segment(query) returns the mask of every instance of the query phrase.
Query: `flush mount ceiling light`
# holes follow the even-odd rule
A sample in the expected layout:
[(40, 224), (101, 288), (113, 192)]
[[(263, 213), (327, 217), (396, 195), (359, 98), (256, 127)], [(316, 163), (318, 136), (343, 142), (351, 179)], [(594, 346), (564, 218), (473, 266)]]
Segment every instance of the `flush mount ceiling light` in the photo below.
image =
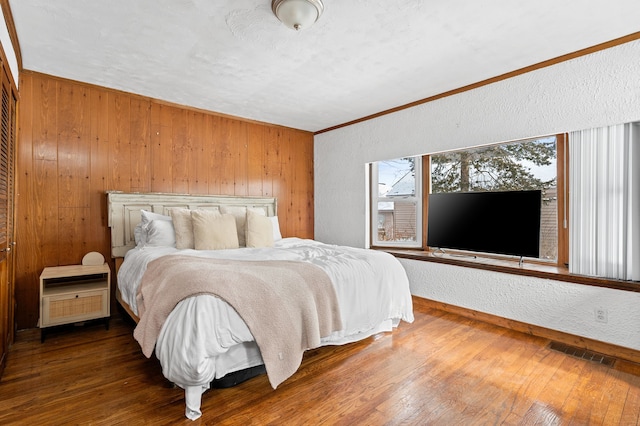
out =
[(323, 4), (321, 0), (272, 0), (272, 10), (276, 17), (287, 26), (296, 30), (305, 29), (309, 27), (318, 20), (322, 13), (324, 8)]

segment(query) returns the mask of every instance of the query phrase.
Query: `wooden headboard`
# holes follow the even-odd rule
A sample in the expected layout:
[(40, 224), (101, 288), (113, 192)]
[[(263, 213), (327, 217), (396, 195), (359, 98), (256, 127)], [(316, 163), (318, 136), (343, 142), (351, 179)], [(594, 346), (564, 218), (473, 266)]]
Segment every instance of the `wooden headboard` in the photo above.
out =
[(268, 216), (277, 216), (277, 199), (273, 197), (253, 197), (206, 195), (196, 195), (157, 193), (127, 193), (115, 191), (107, 191), (108, 225), (111, 229), (111, 254), (112, 258), (124, 257), (127, 251), (135, 247), (134, 230), (141, 219), (140, 209), (162, 214), (169, 215), (169, 208), (208, 209), (218, 210), (220, 206), (241, 206), (257, 208), (263, 208)]

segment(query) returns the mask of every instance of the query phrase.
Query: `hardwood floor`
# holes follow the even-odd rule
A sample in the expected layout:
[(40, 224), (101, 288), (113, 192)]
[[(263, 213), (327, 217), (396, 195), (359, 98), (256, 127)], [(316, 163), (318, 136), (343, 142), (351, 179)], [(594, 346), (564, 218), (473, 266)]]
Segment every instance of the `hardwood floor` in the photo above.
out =
[(364, 341), (344, 346), (321, 348), (307, 352), (300, 370), (275, 391), (270, 388), (266, 376), (259, 376), (233, 388), (209, 391), (202, 396), (203, 417), (193, 423), (184, 417), (183, 390), (169, 386), (162, 376), (158, 361), (144, 357), (132, 336), (133, 325), (119, 316), (113, 318), (108, 332), (101, 323), (51, 331), (42, 345), (37, 330), (21, 331), (10, 351), (6, 368), (0, 384), (0, 424), (81, 424), (104, 425), (126, 424), (251, 425), (334, 425), (534, 425), (637, 425), (640, 412), (640, 366), (618, 360), (613, 367), (571, 356), (548, 348), (548, 341), (427, 307), (415, 299), (415, 323), (402, 323), (394, 333), (377, 335)]

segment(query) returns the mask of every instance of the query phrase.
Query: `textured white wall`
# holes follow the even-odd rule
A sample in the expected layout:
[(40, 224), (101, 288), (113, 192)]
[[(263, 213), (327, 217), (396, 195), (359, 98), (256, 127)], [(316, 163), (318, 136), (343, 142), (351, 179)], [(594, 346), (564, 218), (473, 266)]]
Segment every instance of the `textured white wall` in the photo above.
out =
[[(324, 242), (362, 247), (366, 246), (366, 194), (365, 163), (374, 161), (533, 137), (640, 120), (640, 40), (629, 43), (456, 95), (315, 136), (315, 238)], [(436, 300), (640, 350), (640, 318), (633, 306), (640, 306), (640, 294), (497, 273), (412, 261), (402, 261), (409, 271), (413, 294)], [(609, 310), (609, 323), (595, 323), (592, 305), (595, 301)]]

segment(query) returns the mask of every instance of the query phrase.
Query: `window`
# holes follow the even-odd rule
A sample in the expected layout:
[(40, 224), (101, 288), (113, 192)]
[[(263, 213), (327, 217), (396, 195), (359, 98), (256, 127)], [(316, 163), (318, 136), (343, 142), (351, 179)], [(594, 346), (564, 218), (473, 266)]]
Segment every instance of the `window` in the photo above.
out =
[(537, 139), (479, 147), (472, 149), (448, 152), (431, 155), (430, 186), (432, 193), (470, 192), (484, 192), (538, 190), (542, 191), (540, 247), (540, 259), (556, 261), (558, 252), (558, 213), (556, 147), (556, 136)]
[(421, 199), (421, 179), (415, 177), (421, 175), (421, 164), (420, 157), (406, 157), (393, 160), (376, 162), (372, 166), (372, 175), (373, 179), (372, 194), (372, 239), (374, 245), (420, 247), (422, 242)]
[(569, 141), (571, 172), (570, 186), (571, 210), (570, 219), (571, 223), (569, 272), (576, 274), (623, 280), (640, 281), (640, 202), (640, 149), (640, 123), (636, 122), (570, 132)]
[[(560, 204), (564, 202), (563, 178), (559, 179), (559, 153), (562, 147), (563, 135), (558, 135), (528, 140), (477, 147), (470, 149), (438, 153), (422, 157), (406, 157), (372, 164), (372, 230), (372, 245), (382, 247), (418, 247), (427, 249), (423, 240), (428, 223), (423, 218), (423, 199), (426, 207), (427, 200), (422, 191), (424, 178), (424, 193), (471, 192), (483, 191), (542, 190), (541, 213), (540, 260), (555, 261), (565, 260), (559, 253), (559, 242), (564, 245), (563, 238), (559, 238), (558, 215), (565, 210)], [(427, 169), (423, 175), (420, 167), (423, 163)]]

